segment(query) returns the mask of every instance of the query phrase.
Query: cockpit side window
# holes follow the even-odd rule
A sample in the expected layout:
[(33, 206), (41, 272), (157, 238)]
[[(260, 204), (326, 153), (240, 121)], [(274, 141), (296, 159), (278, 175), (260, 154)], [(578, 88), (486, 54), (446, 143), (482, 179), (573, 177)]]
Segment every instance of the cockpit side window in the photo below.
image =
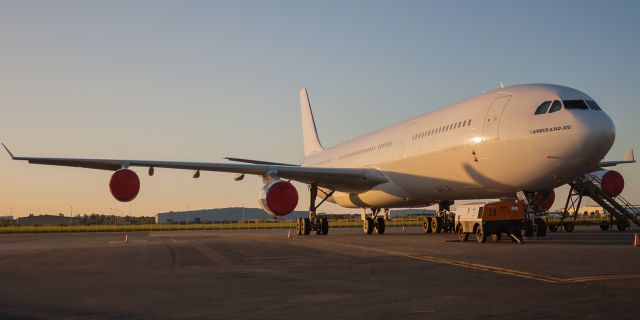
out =
[(550, 108), (549, 113), (552, 113), (558, 111), (562, 109), (562, 103), (558, 100), (554, 100)]
[(591, 100), (586, 100), (587, 103), (592, 110), (601, 111), (603, 111), (602, 110), (598, 104), (595, 101)]
[(536, 115), (548, 113), (547, 112), (551, 104), (551, 101), (546, 101), (537, 107), (537, 108), (534, 114)]
[(589, 109), (587, 105), (584, 100), (563, 100), (563, 103), (566, 109), (578, 109), (587, 110)]

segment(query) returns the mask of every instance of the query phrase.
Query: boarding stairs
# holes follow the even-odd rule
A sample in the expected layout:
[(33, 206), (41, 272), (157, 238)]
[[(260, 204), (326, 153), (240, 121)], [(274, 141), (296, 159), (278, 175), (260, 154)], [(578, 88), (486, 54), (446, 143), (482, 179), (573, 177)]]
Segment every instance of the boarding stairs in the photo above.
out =
[(574, 221), (579, 212), (581, 202), (583, 196), (588, 196), (601, 206), (607, 212), (619, 221), (626, 221), (628, 226), (628, 220), (630, 220), (640, 227), (640, 210), (631, 205), (632, 204), (621, 196), (612, 197), (605, 193), (599, 186), (602, 182), (595, 176), (586, 175), (578, 178), (569, 183), (571, 188), (565, 206), (565, 215), (572, 209)]

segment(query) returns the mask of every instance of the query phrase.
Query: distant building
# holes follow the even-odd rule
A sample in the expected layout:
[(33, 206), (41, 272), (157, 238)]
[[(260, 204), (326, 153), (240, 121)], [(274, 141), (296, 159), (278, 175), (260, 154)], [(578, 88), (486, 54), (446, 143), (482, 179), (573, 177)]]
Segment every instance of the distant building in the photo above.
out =
[(13, 216), (0, 216), (0, 223), (9, 223), (13, 221)]
[(24, 226), (52, 225), (71, 225), (73, 220), (71, 217), (66, 217), (62, 215), (30, 215), (30, 216), (18, 218), (17, 221), (19, 225)]

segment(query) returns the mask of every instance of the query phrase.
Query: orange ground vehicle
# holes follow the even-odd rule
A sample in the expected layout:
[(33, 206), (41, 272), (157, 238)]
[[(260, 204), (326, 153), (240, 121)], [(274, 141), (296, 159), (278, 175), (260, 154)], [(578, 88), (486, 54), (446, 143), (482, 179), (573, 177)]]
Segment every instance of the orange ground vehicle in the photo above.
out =
[(515, 242), (522, 243), (522, 230), (524, 227), (525, 209), (523, 204), (519, 201), (515, 200), (501, 200), (496, 202), (477, 202), (458, 206), (456, 210), (455, 222), (457, 235), (461, 241), (467, 241), (469, 234), (474, 234), (478, 242), (485, 242), (490, 235), (493, 241), (499, 241), (503, 233), (507, 234)]

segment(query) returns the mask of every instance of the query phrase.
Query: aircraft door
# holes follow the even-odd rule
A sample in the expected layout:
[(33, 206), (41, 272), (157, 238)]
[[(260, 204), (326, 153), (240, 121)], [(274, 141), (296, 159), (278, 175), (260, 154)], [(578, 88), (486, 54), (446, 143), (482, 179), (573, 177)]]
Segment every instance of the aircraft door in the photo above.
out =
[(509, 94), (505, 96), (501, 96), (493, 100), (489, 108), (484, 121), (483, 128), (483, 141), (488, 141), (495, 140), (499, 138), (499, 131), (500, 121), (502, 117), (504, 111), (511, 97)]

